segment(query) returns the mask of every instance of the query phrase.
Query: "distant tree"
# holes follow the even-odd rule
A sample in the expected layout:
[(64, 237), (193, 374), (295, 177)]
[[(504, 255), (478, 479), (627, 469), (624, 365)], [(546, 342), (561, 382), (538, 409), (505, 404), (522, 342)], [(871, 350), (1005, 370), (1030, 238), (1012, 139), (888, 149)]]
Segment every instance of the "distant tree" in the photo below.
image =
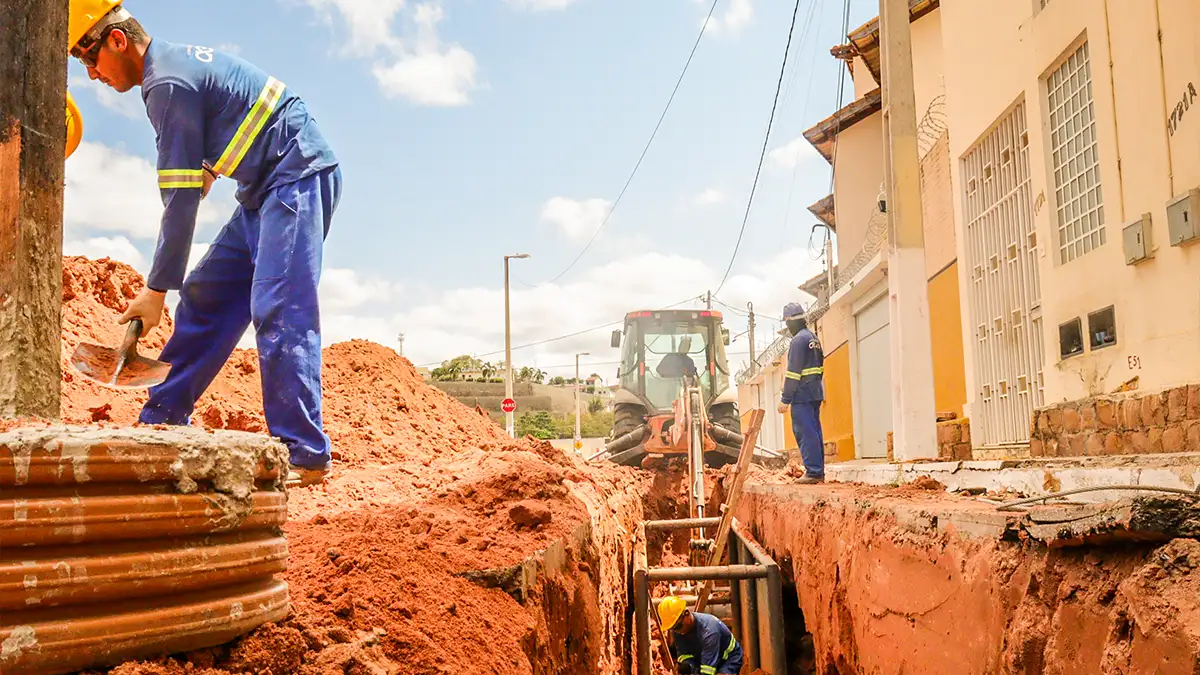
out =
[(518, 417), (515, 426), (519, 437), (530, 436), (543, 440), (547, 440), (559, 437), (556, 422), (551, 414), (547, 411), (526, 412)]
[(593, 398), (588, 401), (587, 408), (588, 413), (599, 413), (605, 410), (606, 404), (601, 398)]
[(497, 372), (498, 366), (489, 362), (483, 362), (482, 366), (479, 369), (485, 381), (490, 380), (495, 373)]
[(556, 376), (550, 379), (549, 384), (555, 386), (564, 386), (566, 383), (566, 379), (561, 376)]

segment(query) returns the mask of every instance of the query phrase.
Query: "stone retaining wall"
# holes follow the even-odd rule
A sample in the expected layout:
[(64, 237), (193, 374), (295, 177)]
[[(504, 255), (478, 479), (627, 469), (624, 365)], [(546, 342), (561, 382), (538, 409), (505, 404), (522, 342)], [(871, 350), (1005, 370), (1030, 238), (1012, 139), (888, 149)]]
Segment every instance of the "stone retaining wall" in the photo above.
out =
[(1030, 455), (1035, 457), (1115, 455), (1186, 452), (1200, 451), (1200, 385), (1189, 385), (1149, 394), (1136, 392), (1100, 396), (1054, 405), (1035, 411), (1031, 425)]
[[(973, 460), (970, 429), (970, 423), (968, 418), (959, 418), (937, 422), (938, 460), (949, 461)], [(894, 462), (894, 439), (893, 432), (888, 432), (886, 444), (888, 462)]]

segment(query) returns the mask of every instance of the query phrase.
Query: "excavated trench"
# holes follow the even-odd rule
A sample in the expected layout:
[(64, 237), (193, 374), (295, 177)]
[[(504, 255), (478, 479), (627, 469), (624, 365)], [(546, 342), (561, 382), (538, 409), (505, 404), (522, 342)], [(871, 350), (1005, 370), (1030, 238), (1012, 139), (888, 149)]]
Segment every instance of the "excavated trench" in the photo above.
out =
[[(384, 347), (356, 340), (325, 349), (325, 425), (339, 454), (336, 478), (328, 487), (288, 491), (286, 509), (267, 525), (286, 537), (290, 617), (231, 642), (149, 661), (99, 665), (87, 675), (359, 675), (522, 674), (619, 675), (633, 674), (632, 558), (640, 522), (686, 517), (685, 471), (678, 464), (659, 472), (589, 465), (535, 441), (509, 439), (493, 423), (424, 384), (410, 363)], [(1096, 528), (1124, 524), (1146, 536), (1121, 538), (1021, 525), (989, 505), (937, 491), (845, 485), (794, 486), (788, 476), (755, 467), (736, 512), (743, 528), (778, 563), (785, 581), (782, 606), (788, 673), (1200, 673), (1200, 519), (1193, 506), (1110, 514)], [(120, 338), (115, 318), (142, 285), (135, 272), (115, 262), (69, 259), (64, 263), (63, 354), (82, 341), (111, 344)], [(264, 431), (255, 353), (237, 352), (197, 407), (197, 422), (210, 429)], [(64, 422), (131, 426), (144, 397), (139, 392), (104, 392), (64, 368)], [(660, 533), (646, 543), (650, 566), (686, 565), (688, 535)], [(27, 602), (23, 556), (9, 547), (0, 558), (10, 569), (12, 598)], [(27, 629), (0, 635), (0, 662), (31, 645)], [(0, 521), (17, 522), (28, 506), (0, 494)], [(723, 502), (727, 470), (710, 475), (708, 504)], [(190, 499), (188, 481), (174, 480), (162, 488)], [(160, 347), (171, 324), (166, 320), (147, 347)], [(0, 632), (15, 613), (0, 611)], [(13, 480), (25, 465), (11, 457)]]

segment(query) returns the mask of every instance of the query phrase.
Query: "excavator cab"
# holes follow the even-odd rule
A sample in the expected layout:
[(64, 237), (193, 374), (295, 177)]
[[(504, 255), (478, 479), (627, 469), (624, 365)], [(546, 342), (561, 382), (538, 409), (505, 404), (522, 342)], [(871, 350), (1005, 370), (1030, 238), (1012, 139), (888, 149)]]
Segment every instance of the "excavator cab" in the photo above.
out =
[(647, 456), (687, 455), (689, 442), (704, 451), (705, 464), (720, 467), (736, 460), (741, 445), (740, 420), (725, 348), (729, 341), (729, 331), (722, 326), (722, 313), (709, 310), (660, 310), (632, 312), (626, 315), (624, 329), (612, 332), (612, 347), (621, 349), (613, 431), (606, 448), (609, 460), (625, 465), (640, 466)]

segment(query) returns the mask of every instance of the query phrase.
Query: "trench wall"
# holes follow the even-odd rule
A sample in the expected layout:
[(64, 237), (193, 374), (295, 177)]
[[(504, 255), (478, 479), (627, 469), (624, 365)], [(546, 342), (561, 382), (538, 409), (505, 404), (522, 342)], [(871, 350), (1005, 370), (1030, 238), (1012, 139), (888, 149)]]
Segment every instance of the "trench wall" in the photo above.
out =
[(902, 490), (878, 491), (858, 486), (774, 486), (751, 484), (739, 505), (738, 517), (777, 560), (795, 585), (807, 632), (812, 632), (817, 672), (823, 675), (859, 673), (892, 674), (923, 672), (968, 673), (1200, 673), (1200, 542), (1190, 539), (1122, 547), (1053, 549), (1016, 540), (990, 507)]
[(555, 541), (512, 570), (502, 586), (535, 615), (537, 626), (522, 645), (536, 675), (615, 675), (631, 672), (632, 611), (630, 590), (632, 551), (638, 523), (642, 520), (647, 485), (643, 480), (606, 483), (571, 483), (571, 493), (586, 506), (590, 520), (579, 525), (567, 539)]

